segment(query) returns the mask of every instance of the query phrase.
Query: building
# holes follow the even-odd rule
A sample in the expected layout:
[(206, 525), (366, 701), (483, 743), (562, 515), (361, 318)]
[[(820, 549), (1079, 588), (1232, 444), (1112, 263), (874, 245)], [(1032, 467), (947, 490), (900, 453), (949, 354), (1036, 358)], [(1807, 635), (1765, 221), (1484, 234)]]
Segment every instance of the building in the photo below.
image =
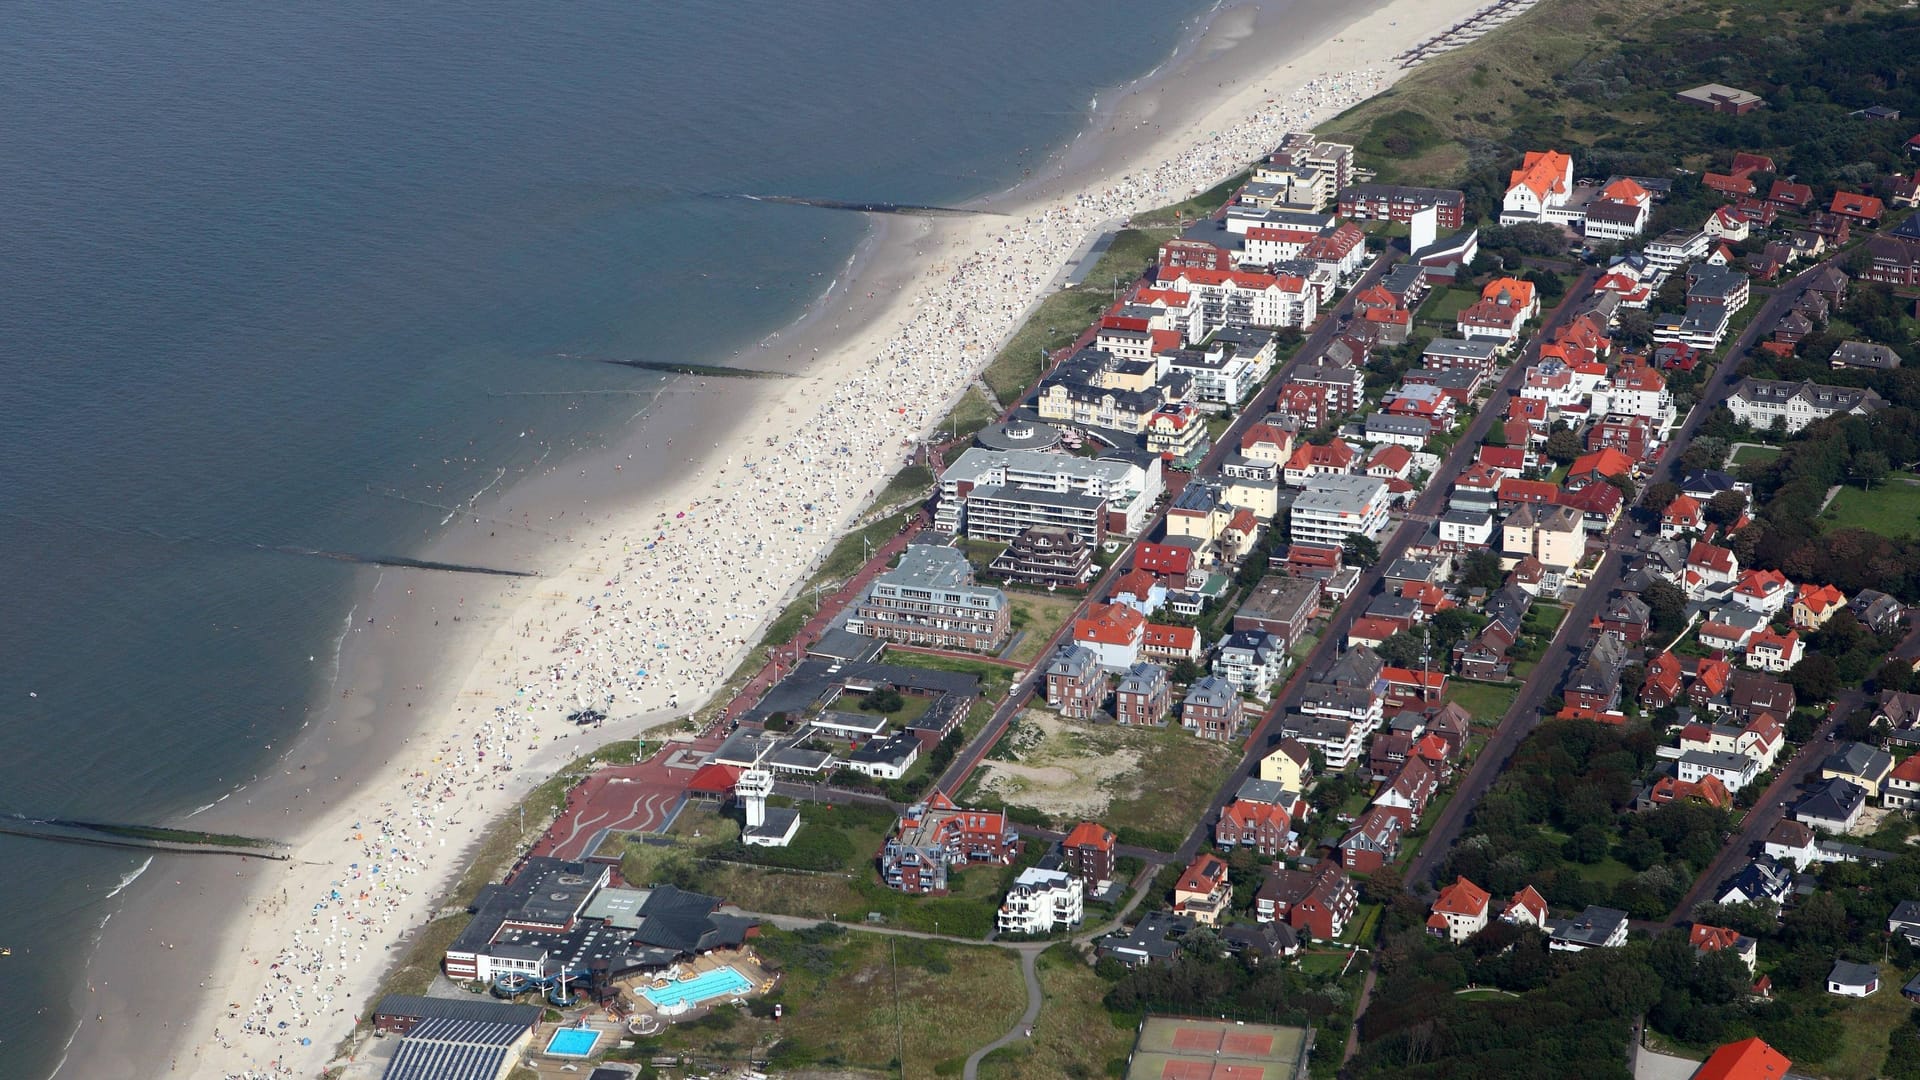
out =
[(1880, 987), (1878, 965), (1861, 964), (1844, 961), (1836, 961), (1826, 980), (1826, 991), (1832, 995), (1860, 998), (1864, 998), (1876, 992)]
[(1720, 113), (1741, 115), (1763, 106), (1764, 100), (1751, 92), (1715, 83), (1711, 83), (1675, 93), (1680, 101)]
[(1133, 608), (1122, 604), (1095, 604), (1089, 608), (1087, 616), (1075, 621), (1072, 633), (1074, 642), (1093, 652), (1101, 666), (1111, 671), (1125, 671), (1139, 661), (1146, 634), (1146, 618)]
[(1765, 429), (1781, 423), (1787, 433), (1796, 433), (1812, 423), (1836, 415), (1867, 415), (1884, 407), (1885, 401), (1871, 389), (1816, 384), (1810, 381), (1798, 383), (1748, 378), (1742, 379), (1726, 403), (1737, 419), (1751, 427)]
[(1322, 859), (1306, 870), (1291, 870), (1274, 867), (1255, 895), (1255, 918), (1260, 923), (1281, 922), (1317, 940), (1332, 940), (1341, 935), (1357, 909), (1359, 899), (1357, 890), (1340, 865), (1331, 859)]
[(998, 912), (996, 927), (999, 933), (1033, 935), (1047, 934), (1057, 929), (1079, 925), (1083, 918), (1084, 891), (1081, 880), (1064, 872), (1035, 866), (1024, 869), (1015, 879)]
[(1162, 911), (1145, 913), (1133, 928), (1115, 931), (1098, 939), (1096, 947), (1100, 957), (1111, 956), (1130, 967), (1146, 966), (1156, 961), (1170, 960), (1180, 951), (1180, 940), (1193, 930), (1195, 924), (1191, 918)]
[(1337, 851), (1341, 864), (1351, 871), (1359, 873), (1370, 873), (1398, 856), (1404, 826), (1403, 817), (1386, 807), (1375, 806), (1369, 808), (1338, 842)]
[(1569, 211), (1568, 206), (1573, 194), (1573, 165), (1570, 156), (1556, 151), (1526, 152), (1521, 168), (1512, 171), (1498, 223), (1505, 226), (1537, 222), (1566, 224), (1579, 218), (1578, 210)]
[(373, 1025), (377, 1031), (403, 1036), (425, 1021), (434, 1020), (515, 1025), (529, 1032), (540, 1021), (541, 1008), (533, 1005), (516, 1005), (466, 998), (442, 998), (390, 994), (382, 997), (373, 1011)]
[(1534, 557), (1542, 566), (1563, 571), (1576, 566), (1585, 555), (1586, 533), (1582, 514), (1571, 507), (1522, 505), (1502, 521), (1502, 548), (1505, 554), (1515, 557)]
[(1071, 830), (1061, 844), (1063, 860), (1068, 870), (1083, 883), (1089, 893), (1115, 878), (1117, 839), (1112, 831), (1097, 823), (1082, 821)]
[(1614, 242), (1630, 240), (1643, 232), (1651, 214), (1652, 194), (1631, 178), (1620, 177), (1610, 181), (1587, 206), (1583, 236), (1590, 242)]
[(1717, 779), (1729, 793), (1736, 794), (1758, 775), (1757, 763), (1745, 754), (1715, 751), (1687, 750), (1682, 753), (1676, 764), (1676, 777), (1682, 784), (1697, 784), (1707, 777)]
[(1338, 212), (1341, 217), (1364, 220), (1389, 220), (1402, 223), (1410, 223), (1417, 211), (1433, 206), (1437, 212), (1435, 224), (1440, 228), (1456, 231), (1464, 226), (1465, 196), (1461, 190), (1412, 187), (1368, 183), (1346, 186), (1338, 192)]
[(1057, 526), (1034, 526), (1022, 531), (990, 564), (989, 572), (1010, 581), (1029, 585), (1074, 587), (1085, 584), (1093, 574), (1092, 551), (1085, 538), (1073, 529)]
[(1572, 919), (1548, 919), (1549, 948), (1556, 951), (1581, 951), (1591, 948), (1624, 946), (1628, 932), (1628, 917), (1626, 911), (1590, 905), (1582, 914)]
[(1182, 268), (1172, 271), (1172, 279), (1161, 282), (1162, 287), (1190, 295), (1203, 334), (1227, 326), (1250, 326), (1266, 329), (1307, 326), (1318, 316), (1318, 296), (1305, 277), (1292, 274), (1279, 275), (1245, 271)]
[(1046, 666), (1046, 698), (1049, 708), (1070, 719), (1091, 719), (1102, 711), (1108, 690), (1108, 674), (1095, 653), (1089, 648), (1076, 644), (1063, 643), (1056, 650)]
[(974, 865), (1008, 865), (1013, 861), (1020, 843), (1004, 813), (959, 808), (945, 793), (936, 790), (929, 798), (910, 807), (897, 821), (893, 834), (886, 839), (878, 858), (881, 878), (889, 887), (911, 894), (945, 894), (948, 870)]
[(1865, 805), (1868, 791), (1846, 779), (1835, 778), (1828, 780), (1813, 788), (1811, 794), (1794, 808), (1792, 819), (1810, 827), (1838, 834), (1848, 833), (1857, 825)]
[(1461, 310), (1456, 318), (1456, 330), (1460, 337), (1467, 339), (1491, 339), (1505, 345), (1517, 340), (1525, 323), (1539, 313), (1539, 302), (1532, 283), (1514, 278), (1496, 278), (1483, 287), (1481, 300)]
[(1114, 697), (1114, 715), (1117, 723), (1127, 726), (1162, 726), (1171, 708), (1171, 683), (1166, 670), (1156, 664), (1141, 662), (1133, 665), (1122, 674), (1115, 686)]
[(1244, 846), (1270, 857), (1294, 853), (1296, 838), (1291, 826), (1291, 816), (1285, 807), (1276, 804), (1243, 799), (1238, 799), (1223, 808), (1215, 828), (1215, 843), (1222, 847)]
[(1690, 929), (1689, 939), (1699, 956), (1710, 952), (1729, 951), (1743, 960), (1751, 976), (1757, 968), (1757, 941), (1732, 929), (1696, 923)]
[(663, 885), (644, 890), (608, 888), (612, 872), (608, 866), (536, 856), (527, 858), (505, 883), (484, 886), (469, 907), (473, 917), (444, 953), (442, 965), (449, 978), (490, 983), (503, 976), (517, 979), (588, 978), (601, 971), (609, 978), (655, 970), (719, 949), (737, 948), (758, 930), (754, 919), (719, 914), (720, 899)]
[[(503, 1080), (517, 1068), (532, 1039), (533, 1023), (522, 1023), (523, 1010), (540, 1011), (532, 1006), (512, 1006), (476, 1001), (459, 1004), (499, 1011), (470, 1020), (436, 1016), (418, 1021), (407, 1029), (382, 1074), (382, 1080)], [(512, 1015), (500, 1015), (511, 1009)]]
[(1183, 726), (1200, 737), (1224, 741), (1233, 739), (1238, 735), (1245, 719), (1241, 701), (1233, 685), (1224, 678), (1216, 674), (1203, 677), (1190, 685), (1182, 702), (1181, 717)]
[(1156, 456), (1139, 460), (1123, 457), (1085, 458), (1041, 451), (995, 451), (976, 447), (968, 449), (942, 472), (934, 526), (946, 533), (964, 533), (970, 538), (1009, 544), (1033, 525), (1068, 527), (1090, 546), (1099, 544), (1109, 532), (1132, 535), (1144, 527), (1151, 509), (1164, 491), (1162, 463)]
[(1235, 630), (1218, 644), (1212, 667), (1213, 673), (1227, 680), (1238, 692), (1264, 701), (1268, 700), (1272, 688), (1286, 671), (1287, 653), (1281, 639), (1261, 630)]
[(1290, 538), (1293, 542), (1341, 547), (1349, 535), (1375, 536), (1388, 522), (1388, 490), (1386, 482), (1367, 476), (1323, 475), (1310, 478), (1302, 494), (1295, 500), (1290, 521)]
[(1713, 1052), (1693, 1075), (1692, 1080), (1788, 1080), (1791, 1061), (1757, 1037), (1721, 1046)]
[(1259, 762), (1258, 777), (1264, 781), (1278, 783), (1283, 789), (1300, 792), (1305, 792), (1312, 777), (1310, 749), (1303, 744), (1293, 739), (1284, 739)]
[(1176, 915), (1186, 915), (1201, 926), (1216, 926), (1231, 909), (1232, 891), (1227, 863), (1217, 855), (1203, 853), (1193, 858), (1175, 884), (1173, 910)]
[(1894, 765), (1893, 757), (1884, 751), (1864, 743), (1852, 742), (1839, 747), (1822, 762), (1820, 776), (1824, 780), (1840, 779), (1849, 781), (1871, 795), (1881, 791)]
[(955, 549), (931, 545), (908, 545), (896, 567), (876, 577), (845, 624), (850, 632), (905, 644), (984, 651), (996, 648), (1009, 631), (1009, 610), (1005, 595), (995, 587), (975, 585), (972, 566), (963, 553)]
[(1276, 575), (1268, 575), (1260, 580), (1234, 615), (1231, 625), (1234, 631), (1261, 631), (1276, 637), (1283, 653), (1296, 645), (1319, 610), (1320, 584), (1310, 578)]
[(1487, 926), (1489, 920), (1490, 894), (1462, 876), (1452, 884), (1441, 889), (1431, 908), (1431, 913), (1426, 925), (1429, 935), (1443, 937), (1455, 944), (1461, 943)]

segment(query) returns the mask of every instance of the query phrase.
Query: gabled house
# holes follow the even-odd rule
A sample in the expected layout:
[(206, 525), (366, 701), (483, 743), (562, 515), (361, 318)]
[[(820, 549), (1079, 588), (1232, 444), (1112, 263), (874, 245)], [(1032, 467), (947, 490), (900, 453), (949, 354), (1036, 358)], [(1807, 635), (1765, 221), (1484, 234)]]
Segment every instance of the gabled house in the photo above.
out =
[(1714, 902), (1721, 905), (1751, 903), (1780, 905), (1784, 903), (1792, 890), (1792, 875), (1784, 865), (1767, 856), (1763, 855), (1751, 861), (1729, 878), (1714, 895)]
[(1222, 847), (1244, 846), (1270, 857), (1292, 854), (1297, 850), (1290, 814), (1282, 806), (1241, 799), (1234, 801), (1223, 808), (1215, 829), (1215, 843)]
[(1840, 834), (1849, 833), (1857, 824), (1866, 802), (1867, 791), (1849, 780), (1836, 778), (1824, 781), (1794, 808), (1793, 819), (1810, 827)]
[(1416, 826), (1439, 787), (1439, 777), (1433, 767), (1420, 757), (1408, 757), (1398, 768), (1373, 801), (1372, 807), (1385, 810), (1401, 819), (1402, 831), (1410, 831)]
[(1203, 852), (1190, 862), (1176, 882), (1173, 897), (1174, 914), (1188, 916), (1201, 926), (1216, 926), (1231, 907), (1232, 893), (1227, 862), (1215, 855)]
[(1529, 925), (1544, 929), (1550, 916), (1549, 906), (1539, 892), (1531, 885), (1526, 885), (1514, 894), (1503, 910), (1500, 918), (1511, 925)]
[(1201, 738), (1229, 741), (1238, 735), (1244, 721), (1244, 714), (1240, 699), (1232, 684), (1219, 675), (1208, 675), (1194, 682), (1188, 689), (1182, 703), (1181, 716), (1183, 726)]
[(1281, 922), (1317, 940), (1332, 940), (1340, 935), (1357, 909), (1358, 892), (1342, 867), (1332, 859), (1324, 859), (1305, 870), (1272, 869), (1256, 894), (1255, 917), (1260, 923)]
[(1792, 608), (1791, 621), (1795, 629), (1806, 631), (1816, 630), (1825, 624), (1835, 613), (1846, 605), (1846, 596), (1832, 585), (1821, 585), (1801, 584)]
[(1650, 633), (1652, 618), (1650, 609), (1637, 593), (1616, 591), (1594, 619), (1595, 632), (1616, 634), (1632, 645), (1642, 642)]
[(1455, 944), (1459, 944), (1486, 927), (1489, 920), (1490, 894), (1462, 876), (1452, 884), (1442, 888), (1430, 909), (1431, 913), (1427, 923), (1427, 932), (1431, 935), (1444, 938)]
[(1046, 670), (1046, 699), (1049, 707), (1069, 719), (1088, 719), (1098, 714), (1104, 707), (1108, 688), (1107, 673), (1093, 652), (1079, 645), (1062, 643), (1049, 660)]
[(1336, 847), (1341, 865), (1353, 872), (1370, 873), (1398, 856), (1403, 829), (1402, 817), (1387, 808), (1376, 806), (1367, 810), (1348, 832), (1341, 838)]
[(1748, 640), (1743, 661), (1747, 667), (1770, 672), (1779, 673), (1789, 671), (1803, 659), (1805, 654), (1804, 642), (1800, 638), (1797, 631), (1790, 630), (1780, 635), (1767, 629), (1756, 633)]
[(1128, 726), (1163, 726), (1171, 707), (1171, 683), (1166, 669), (1157, 665), (1143, 662), (1131, 666), (1116, 683), (1114, 694), (1114, 715), (1117, 723)]
[(1778, 613), (1788, 605), (1795, 592), (1793, 583), (1777, 570), (1748, 569), (1740, 573), (1732, 591), (1732, 599), (1735, 604), (1770, 616)]
[(1690, 928), (1689, 940), (1699, 956), (1714, 952), (1729, 951), (1744, 961), (1751, 976), (1757, 969), (1757, 941), (1732, 929), (1696, 923)]

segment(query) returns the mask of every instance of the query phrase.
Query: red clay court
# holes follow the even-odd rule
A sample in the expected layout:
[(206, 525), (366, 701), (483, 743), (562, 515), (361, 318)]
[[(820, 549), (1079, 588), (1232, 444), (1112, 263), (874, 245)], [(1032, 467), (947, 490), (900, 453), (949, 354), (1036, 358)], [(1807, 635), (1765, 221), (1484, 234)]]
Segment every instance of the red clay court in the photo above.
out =
[(1166, 1017), (1149, 1017), (1143, 1024), (1129, 1065), (1128, 1080), (1296, 1080), (1306, 1075), (1309, 1040), (1304, 1029), (1253, 1024)]
[(608, 831), (663, 831), (683, 801), (688, 783), (700, 763), (718, 744), (718, 739), (703, 739), (692, 742), (666, 742), (649, 759), (637, 764), (605, 767), (595, 772), (569, 793), (567, 803), (556, 821), (534, 845), (531, 854), (579, 861), (593, 852)]

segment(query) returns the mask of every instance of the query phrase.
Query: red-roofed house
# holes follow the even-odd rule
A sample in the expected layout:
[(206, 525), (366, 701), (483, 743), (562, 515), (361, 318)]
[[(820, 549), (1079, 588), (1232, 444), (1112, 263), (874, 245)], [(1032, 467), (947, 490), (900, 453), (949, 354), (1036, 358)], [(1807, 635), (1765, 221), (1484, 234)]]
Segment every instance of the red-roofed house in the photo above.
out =
[(1752, 181), (1746, 177), (1708, 171), (1702, 174), (1702, 186), (1721, 194), (1732, 196), (1750, 195), (1756, 193), (1756, 188)]
[(1757, 942), (1733, 929), (1696, 923), (1690, 928), (1689, 941), (1700, 955), (1725, 950), (1729, 950), (1742, 959), (1748, 967), (1750, 976), (1755, 972), (1757, 964)]
[(1678, 657), (1670, 652), (1663, 652), (1648, 663), (1646, 679), (1641, 692), (1641, 701), (1652, 709), (1675, 703), (1680, 699), (1683, 673), (1683, 667)]
[(1609, 448), (1617, 450), (1635, 461), (1649, 461), (1657, 455), (1659, 422), (1646, 416), (1617, 413), (1610, 413), (1594, 423), (1588, 430), (1585, 441), (1586, 448), (1590, 453)]
[(1431, 765), (1419, 758), (1409, 758), (1402, 762), (1371, 803), (1374, 808), (1382, 809), (1400, 818), (1403, 831), (1411, 831), (1418, 823), (1439, 788), (1439, 776)]
[(1567, 223), (1578, 218), (1579, 210), (1568, 211), (1567, 207), (1573, 188), (1572, 181), (1573, 165), (1570, 155), (1556, 151), (1530, 152), (1525, 154), (1521, 167), (1510, 174), (1509, 187), (1504, 197), (1499, 222), (1502, 226), (1537, 222)]
[(1336, 848), (1341, 865), (1354, 872), (1369, 873), (1378, 869), (1397, 855), (1401, 844), (1402, 824), (1400, 817), (1386, 808), (1376, 806), (1368, 810), (1342, 838)]
[(1178, 545), (1142, 542), (1136, 548), (1134, 567), (1165, 577), (1182, 586), (1193, 584), (1190, 579), (1194, 570), (1193, 549)]
[(1688, 686), (1688, 699), (1693, 708), (1723, 710), (1727, 707), (1725, 697), (1731, 677), (1731, 666), (1724, 660), (1712, 658), (1702, 658), (1697, 661), (1693, 682)]
[(1770, 629), (1754, 634), (1747, 644), (1744, 660), (1745, 666), (1776, 673), (1788, 672), (1804, 658), (1804, 644), (1795, 630), (1789, 630), (1784, 635), (1774, 633)]
[(1530, 884), (1515, 893), (1505, 907), (1500, 917), (1505, 922), (1515, 925), (1530, 925), (1544, 928), (1550, 912), (1544, 897)]
[(1281, 465), (1292, 456), (1294, 444), (1293, 433), (1266, 423), (1257, 423), (1250, 426), (1243, 434), (1240, 441), (1242, 455), (1252, 460)]
[(1634, 460), (1621, 451), (1609, 448), (1579, 456), (1571, 465), (1566, 478), (1568, 486), (1583, 486), (1590, 483), (1602, 482), (1609, 478), (1630, 478), (1634, 471)]
[(1675, 802), (1693, 802), (1724, 810), (1734, 807), (1734, 798), (1720, 779), (1712, 774), (1706, 774), (1696, 781), (1683, 781), (1671, 776), (1661, 776), (1649, 791), (1648, 799), (1655, 807)]
[(1791, 1061), (1759, 1038), (1755, 1037), (1719, 1047), (1694, 1074), (1692, 1080), (1788, 1080)]
[(1521, 505), (1555, 505), (1561, 489), (1551, 482), (1514, 479), (1507, 479), (1500, 482), (1498, 488), (1498, 504), (1505, 511)]
[(1456, 319), (1456, 330), (1460, 337), (1467, 339), (1488, 338), (1509, 344), (1519, 337), (1522, 326), (1539, 312), (1539, 304), (1532, 283), (1513, 278), (1496, 278), (1483, 288), (1481, 300), (1460, 311)]
[(1174, 913), (1190, 915), (1199, 925), (1214, 926), (1231, 907), (1232, 893), (1227, 862), (1215, 855), (1201, 852), (1184, 870), (1174, 888)]
[(1172, 661), (1182, 659), (1197, 660), (1201, 654), (1199, 633), (1197, 628), (1149, 623), (1145, 626), (1140, 652), (1144, 656), (1155, 660)]
[(1395, 444), (1383, 445), (1373, 452), (1367, 463), (1367, 475), (1385, 479), (1406, 479), (1411, 466), (1411, 452), (1408, 448)]
[(1287, 484), (1302, 487), (1314, 476), (1347, 474), (1352, 472), (1357, 455), (1353, 448), (1343, 440), (1336, 439), (1326, 445), (1303, 444), (1298, 447), (1283, 469), (1283, 477)]
[(1386, 683), (1384, 698), (1388, 710), (1416, 707), (1439, 701), (1443, 695), (1447, 680), (1446, 674), (1439, 671), (1424, 671), (1389, 666), (1382, 668), (1381, 677)]
[(1461, 875), (1454, 883), (1441, 889), (1431, 909), (1432, 913), (1427, 923), (1428, 933), (1457, 944), (1462, 942), (1487, 926), (1491, 895)]
[(1848, 600), (1843, 593), (1832, 585), (1821, 585), (1801, 584), (1792, 609), (1791, 620), (1793, 627), (1800, 630), (1811, 631), (1823, 626), (1835, 612), (1845, 607)]
[(1700, 599), (1719, 588), (1729, 588), (1738, 580), (1739, 564), (1731, 550), (1701, 541), (1695, 541), (1689, 551), (1683, 578), (1683, 586), (1690, 597)]
[(1075, 620), (1072, 640), (1095, 653), (1102, 667), (1112, 670), (1126, 670), (1138, 661), (1145, 641), (1147, 624), (1145, 617), (1133, 608), (1120, 604), (1096, 604), (1090, 608), (1087, 617)]
[(1777, 179), (1772, 185), (1767, 196), (1767, 201), (1780, 208), (1791, 211), (1802, 211), (1810, 208), (1813, 204), (1814, 193), (1811, 186)]
[(1527, 452), (1524, 446), (1505, 446), (1483, 445), (1478, 448), (1477, 461), (1494, 469), (1504, 477), (1519, 478), (1527, 468)]
[(1771, 616), (1784, 609), (1794, 595), (1794, 586), (1780, 571), (1749, 569), (1740, 574), (1733, 591), (1733, 600), (1737, 605)]
[(1840, 217), (1866, 224), (1877, 224), (1885, 210), (1881, 199), (1871, 195), (1841, 191), (1835, 194), (1829, 208), (1831, 213)]
[(1247, 846), (1266, 856), (1297, 854), (1289, 813), (1279, 805), (1238, 800), (1223, 808), (1215, 829), (1215, 843), (1224, 847)]
[(1069, 872), (1080, 879), (1087, 892), (1093, 891), (1099, 884), (1114, 879), (1118, 838), (1112, 831), (1095, 822), (1083, 821), (1076, 825), (1062, 842), (1062, 854)]
[(1364, 615), (1355, 619), (1350, 626), (1346, 638), (1346, 644), (1348, 648), (1358, 645), (1376, 647), (1403, 629), (1401, 621)]
[(1699, 501), (1683, 494), (1675, 497), (1662, 513), (1661, 534), (1662, 538), (1673, 538), (1685, 533), (1698, 533), (1704, 531), (1706, 524), (1703, 509)]

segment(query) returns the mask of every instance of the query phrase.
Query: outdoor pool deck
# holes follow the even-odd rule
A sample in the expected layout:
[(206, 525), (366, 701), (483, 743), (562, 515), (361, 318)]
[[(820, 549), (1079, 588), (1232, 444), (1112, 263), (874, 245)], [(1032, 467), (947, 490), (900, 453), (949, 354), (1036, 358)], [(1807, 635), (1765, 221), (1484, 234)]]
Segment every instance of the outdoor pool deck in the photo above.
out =
[(693, 978), (674, 981), (664, 988), (644, 987), (638, 989), (638, 993), (657, 1008), (664, 1010), (695, 1007), (715, 999), (736, 997), (754, 988), (753, 982), (731, 966), (721, 966), (696, 974)]

